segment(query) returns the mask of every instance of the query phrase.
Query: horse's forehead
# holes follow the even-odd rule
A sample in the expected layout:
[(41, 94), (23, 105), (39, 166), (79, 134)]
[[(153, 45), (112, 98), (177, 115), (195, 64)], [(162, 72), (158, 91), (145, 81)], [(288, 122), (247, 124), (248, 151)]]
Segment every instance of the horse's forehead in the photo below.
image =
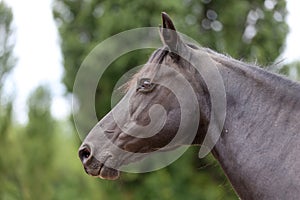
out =
[(143, 78), (147, 78), (154, 79), (152, 78), (159, 79), (164, 77), (160, 77), (159, 72), (161, 67), (172, 66), (176, 65), (172, 59), (171, 56), (168, 56), (168, 49), (164, 47), (154, 51), (150, 57), (145, 65), (134, 75), (133, 76), (131, 80), (130, 80), (124, 85), (125, 91), (129, 91), (127, 90), (132, 87), (136, 84), (139, 79)]
[(155, 50), (150, 57), (148, 61), (149, 62), (154, 62), (154, 61), (159, 59), (159, 57), (160, 59), (164, 51), (166, 51), (166, 48), (159, 48)]
[(157, 65), (162, 65), (166, 63), (167, 61), (167, 52), (163, 52), (163, 50), (161, 49), (156, 49), (158, 50), (154, 51), (148, 61), (144, 66), (140, 72), (142, 72), (139, 74), (144, 75), (154, 73), (159, 69), (159, 66)]

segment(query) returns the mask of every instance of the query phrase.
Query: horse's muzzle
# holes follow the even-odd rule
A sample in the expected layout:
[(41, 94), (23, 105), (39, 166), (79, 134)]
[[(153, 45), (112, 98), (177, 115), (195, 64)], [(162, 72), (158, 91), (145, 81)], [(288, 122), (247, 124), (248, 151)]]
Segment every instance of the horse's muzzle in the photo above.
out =
[[(92, 176), (97, 176), (103, 179), (114, 180), (118, 178), (119, 178), (120, 174), (118, 170), (107, 167), (104, 165), (105, 163), (106, 162), (102, 163), (98, 160), (92, 155), (92, 150), (90, 146), (86, 144), (83, 144), (79, 149), (78, 154), (81, 161), (87, 174), (91, 175)], [(107, 157), (106, 161), (108, 159)]]

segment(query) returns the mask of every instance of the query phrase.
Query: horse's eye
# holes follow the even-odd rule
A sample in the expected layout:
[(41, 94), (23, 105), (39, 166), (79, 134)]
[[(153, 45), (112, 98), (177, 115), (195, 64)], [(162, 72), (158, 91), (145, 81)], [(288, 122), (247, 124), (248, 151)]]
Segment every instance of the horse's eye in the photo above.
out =
[(137, 87), (137, 91), (145, 92), (149, 92), (152, 91), (155, 85), (153, 84), (149, 78), (143, 78), (139, 80), (138, 83)]

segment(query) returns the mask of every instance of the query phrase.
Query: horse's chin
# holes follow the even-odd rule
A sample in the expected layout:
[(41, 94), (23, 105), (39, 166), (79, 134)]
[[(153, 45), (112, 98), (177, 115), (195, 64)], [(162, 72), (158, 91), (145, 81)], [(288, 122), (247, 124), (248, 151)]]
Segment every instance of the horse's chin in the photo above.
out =
[(102, 167), (101, 167), (98, 177), (102, 179), (111, 180), (115, 180), (119, 178), (120, 176), (120, 172), (118, 170), (114, 169), (104, 166)]

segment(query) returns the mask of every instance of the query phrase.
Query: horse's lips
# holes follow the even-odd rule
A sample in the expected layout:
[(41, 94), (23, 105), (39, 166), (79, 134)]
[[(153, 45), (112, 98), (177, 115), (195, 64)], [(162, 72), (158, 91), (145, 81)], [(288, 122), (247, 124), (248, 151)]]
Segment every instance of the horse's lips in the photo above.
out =
[(118, 170), (107, 167), (103, 165), (101, 168), (100, 168), (98, 177), (102, 179), (113, 180), (115, 180), (119, 178), (120, 174), (120, 172)]

